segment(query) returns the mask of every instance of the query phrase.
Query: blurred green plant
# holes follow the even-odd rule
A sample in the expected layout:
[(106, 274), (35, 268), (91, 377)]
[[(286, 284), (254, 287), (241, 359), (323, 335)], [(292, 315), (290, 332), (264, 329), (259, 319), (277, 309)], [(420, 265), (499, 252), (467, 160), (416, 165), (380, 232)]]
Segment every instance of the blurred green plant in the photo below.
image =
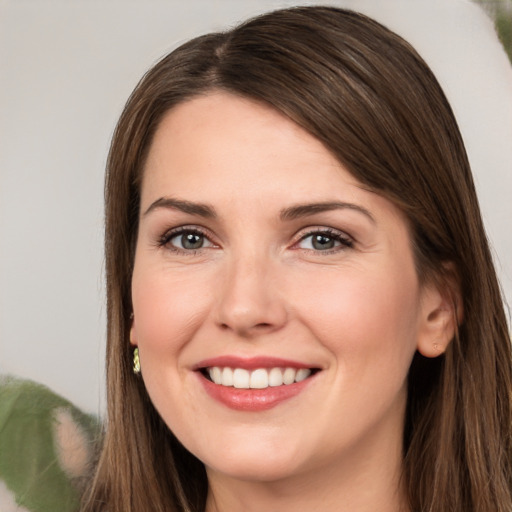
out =
[(502, 43), (511, 63), (512, 63), (512, 0), (472, 0), (481, 5), (494, 21), (495, 27), (499, 38)]

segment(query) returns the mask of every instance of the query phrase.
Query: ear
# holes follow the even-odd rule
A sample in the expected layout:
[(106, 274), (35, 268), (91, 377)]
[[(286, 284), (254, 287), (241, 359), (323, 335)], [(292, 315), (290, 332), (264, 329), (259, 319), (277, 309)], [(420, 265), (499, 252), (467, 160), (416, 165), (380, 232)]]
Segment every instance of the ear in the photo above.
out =
[(446, 350), (463, 318), (462, 305), (459, 285), (452, 265), (446, 265), (445, 269), (446, 273), (438, 282), (431, 282), (423, 285), (421, 300), (417, 346), (417, 350), (425, 357), (433, 358), (442, 355)]

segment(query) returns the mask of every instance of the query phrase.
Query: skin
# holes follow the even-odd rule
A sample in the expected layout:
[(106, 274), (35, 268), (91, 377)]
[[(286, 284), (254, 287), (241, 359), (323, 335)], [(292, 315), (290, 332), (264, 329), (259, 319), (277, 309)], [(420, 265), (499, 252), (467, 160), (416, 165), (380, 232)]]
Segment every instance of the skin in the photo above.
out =
[[(156, 409), (181, 442), (205, 464), (210, 484), (207, 511), (255, 510), (305, 511), (315, 509), (321, 499), (322, 511), (388, 511), (407, 510), (399, 484), (407, 372), (416, 349), (431, 357), (442, 353), (451, 336), (447, 304), (439, 290), (418, 284), (407, 223), (400, 211), (388, 200), (363, 188), (321, 143), (275, 110), (250, 100), (219, 92), (189, 100), (167, 113), (155, 135), (144, 170), (141, 195), (140, 223), (132, 285), (134, 315), (130, 342), (139, 347), (143, 379)], [(300, 394), (268, 410), (258, 412), (233, 410), (208, 396), (193, 365), (207, 358), (227, 355), (279, 357), (298, 361), (320, 370)], [(283, 210), (299, 205), (337, 201), (350, 205), (291, 218), (281, 218)], [(183, 226), (205, 233), (203, 247), (197, 250), (182, 249), (182, 235), (167, 233)], [(215, 218), (163, 204), (162, 198), (205, 204), (216, 211)], [(323, 251), (312, 244), (311, 231), (322, 231), (334, 247)]]

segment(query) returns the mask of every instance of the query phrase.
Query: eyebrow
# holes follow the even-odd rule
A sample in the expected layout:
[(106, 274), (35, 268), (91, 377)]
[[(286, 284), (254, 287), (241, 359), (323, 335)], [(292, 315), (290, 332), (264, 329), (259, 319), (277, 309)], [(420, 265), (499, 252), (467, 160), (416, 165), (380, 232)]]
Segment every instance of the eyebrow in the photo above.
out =
[(210, 205), (167, 197), (161, 197), (152, 203), (143, 214), (145, 216), (154, 210), (162, 208), (178, 210), (188, 214), (197, 215), (206, 218), (216, 218), (217, 216), (214, 208)]
[[(371, 213), (363, 207), (352, 203), (333, 201), (328, 202), (324, 202), (294, 205), (281, 210), (280, 215), (280, 219), (284, 221), (290, 221), (328, 211), (343, 209), (348, 209), (360, 212), (368, 218), (372, 223), (376, 223), (375, 219)], [(217, 214), (214, 208), (207, 204), (194, 202), (167, 197), (161, 197), (152, 203), (143, 214), (145, 216), (157, 209), (164, 208), (178, 210), (188, 214), (197, 215), (206, 218), (217, 218)]]
[(330, 202), (323, 202), (298, 205), (292, 206), (281, 210), (280, 216), (281, 220), (294, 220), (300, 218), (314, 215), (318, 213), (335, 210), (344, 209), (350, 209), (359, 212), (367, 217), (372, 223), (376, 224), (376, 221), (372, 214), (365, 208), (356, 204), (336, 201), (332, 201)]

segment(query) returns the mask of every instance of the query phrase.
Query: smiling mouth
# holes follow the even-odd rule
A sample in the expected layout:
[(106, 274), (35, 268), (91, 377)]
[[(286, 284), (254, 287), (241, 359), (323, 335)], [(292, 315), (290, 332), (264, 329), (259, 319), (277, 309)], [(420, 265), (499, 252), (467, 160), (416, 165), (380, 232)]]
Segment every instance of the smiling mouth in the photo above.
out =
[(265, 389), (271, 387), (275, 387), (286, 386), (304, 381), (319, 371), (319, 369), (311, 368), (299, 368), (285, 367), (259, 368), (252, 370), (241, 368), (222, 367), (218, 366), (201, 368), (202, 375), (207, 379), (217, 385), (230, 388), (243, 389)]

